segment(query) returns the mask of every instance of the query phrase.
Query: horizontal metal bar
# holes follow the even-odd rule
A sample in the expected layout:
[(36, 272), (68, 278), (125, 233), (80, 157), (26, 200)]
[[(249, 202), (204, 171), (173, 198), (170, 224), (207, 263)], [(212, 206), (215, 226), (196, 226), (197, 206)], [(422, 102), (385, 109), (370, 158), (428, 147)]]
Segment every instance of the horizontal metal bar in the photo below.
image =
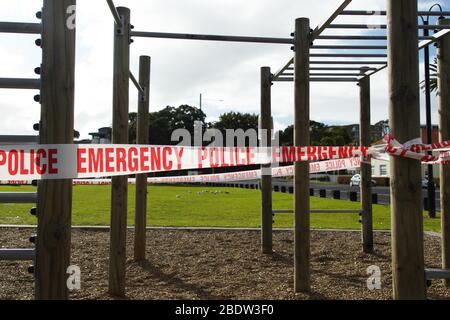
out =
[[(344, 10), (340, 15), (362, 16), (386, 16), (386, 11), (373, 11), (367, 10), (369, 11), (357, 10)], [(435, 11), (429, 12), (431, 11), (419, 11), (417, 16), (446, 16), (450, 16), (450, 11), (442, 11), (444, 12)]]
[(365, 74), (359, 73), (310, 73), (310, 76), (313, 77), (321, 76), (330, 77), (336, 76), (345, 77), (355, 77), (362, 76)]
[[(310, 76), (313, 77), (321, 76), (330, 77), (334, 76), (347, 77), (351, 76), (353, 77), (364, 76), (364, 74), (362, 73), (310, 73)], [(294, 73), (286, 73), (282, 74), (282, 77), (293, 77), (294, 75)]]
[(362, 210), (345, 210), (327, 209), (323, 209), (325, 210), (319, 209), (321, 210), (310, 210), (311, 213), (334, 213), (338, 214), (341, 213), (358, 214), (362, 212)]
[(387, 58), (387, 54), (345, 54), (347, 53), (340, 54), (330, 53), (332, 54), (327, 53), (323, 53), (325, 54), (310, 54), (310, 57), (334, 57), (353, 58)]
[[(358, 214), (362, 212), (362, 210), (349, 210), (329, 209), (314, 209), (309, 211), (311, 212), (309, 213), (341, 213)], [(276, 214), (293, 214), (294, 212), (294, 210), (273, 210), (273, 213)]]
[[(382, 25), (376, 24), (372, 25), (368, 24), (332, 24), (327, 27), (330, 29), (387, 29), (387, 25)], [(440, 30), (445, 29), (449, 29), (450, 25), (418, 25), (418, 29)]]
[(0, 249), (0, 260), (7, 261), (34, 261), (35, 259), (36, 253), (35, 249)]
[(112, 0), (106, 0), (111, 12), (116, 23), (118, 27), (122, 27), (122, 22), (119, 14), (116, 7), (113, 2)]
[(27, 144), (34, 144), (39, 142), (39, 136), (23, 135), (0, 135), (0, 144), (5, 145), (9, 145), (14, 144), (18, 145)]
[(450, 33), (450, 29), (445, 29), (447, 30), (442, 30), (432, 36), (433, 39), (427, 40), (425, 40), (419, 43), (419, 49), (425, 48), (426, 47), (434, 43), (440, 39), (441, 38), (449, 34)]
[(367, 74), (362, 78), (359, 80), (366, 78), (366, 77), (370, 77), (383, 70), (387, 68), (388, 66), (387, 64), (375, 70), (370, 73)]
[(314, 45), (310, 48), (313, 49), (342, 50), (386, 50), (388, 46), (381, 46), (361, 45)]
[(310, 82), (358, 82), (358, 79), (356, 78), (334, 78), (330, 77), (330, 78), (323, 77), (317, 78), (310, 78)]
[(198, 34), (189, 34), (173, 33), (151, 32), (132, 31), (130, 36), (139, 37), (159, 38), (172, 39), (194, 40), (213, 41), (240, 42), (257, 43), (284, 44), (293, 44), (293, 38), (277, 38), (263, 37), (241, 36), (214, 35)]
[(445, 279), (450, 279), (450, 269), (425, 269), (426, 279), (426, 280)]
[(360, 65), (376, 65), (381, 64), (383, 65), (387, 63), (386, 61), (310, 61), (310, 64), (330, 64), (334, 65), (334, 64), (338, 65), (343, 64), (350, 64), (355, 65), (353, 64)]
[(131, 71), (129, 72), (129, 76), (133, 83), (137, 89), (141, 94), (145, 94), (145, 91), (141, 86)]
[(326, 30), (329, 25), (333, 23), (333, 22), (346, 8), (352, 1), (353, 0), (344, 0), (340, 5), (332, 14), (326, 21), (318, 25), (312, 33), (312, 40), (316, 39), (319, 36)]
[(42, 29), (42, 25), (38, 23), (27, 23), (5, 22), (0, 22), (0, 33), (6, 33), (27, 34), (40, 34)]
[(40, 89), (41, 85), (41, 83), (40, 79), (34, 79), (14, 78), (0, 78), (0, 88), (5, 89)]
[[(322, 35), (317, 38), (319, 40), (387, 40), (387, 36), (367, 35), (368, 36), (348, 35)], [(430, 36), (419, 36), (418, 39), (421, 40), (431, 40), (434, 38)]]
[(273, 214), (290, 214), (294, 213), (294, 210), (273, 210)]
[[(360, 81), (356, 78), (326, 78), (322, 77), (320, 78), (310, 78), (310, 82), (357, 82)], [(275, 82), (293, 82), (294, 80), (294, 78), (286, 77), (279, 77), (279, 78), (272, 80)]]
[[(357, 71), (361, 70), (361, 68), (355, 67), (311, 67), (310, 70), (323, 71)], [(377, 68), (368, 68), (364, 70), (370, 71), (377, 70)]]
[(36, 203), (37, 201), (37, 193), (27, 193), (23, 192), (19, 193), (4, 192), (0, 192), (0, 203), (7, 204), (31, 203)]
[(294, 63), (294, 58), (291, 58), (288, 62), (287, 64), (286, 64), (274, 74), (273, 79), (274, 80), (278, 79), (284, 72), (286, 70)]

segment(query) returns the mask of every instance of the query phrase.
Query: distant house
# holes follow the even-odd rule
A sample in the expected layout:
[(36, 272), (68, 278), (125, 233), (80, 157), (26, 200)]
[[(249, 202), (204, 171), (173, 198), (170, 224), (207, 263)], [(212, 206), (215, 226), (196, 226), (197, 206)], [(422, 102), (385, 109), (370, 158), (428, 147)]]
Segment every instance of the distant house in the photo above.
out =
[[(390, 177), (390, 162), (377, 160), (372, 160), (372, 177)], [(439, 130), (438, 126), (434, 126), (432, 132), (432, 142), (434, 143), (439, 142)], [(422, 143), (426, 144), (427, 142), (426, 127), (422, 125), (421, 129), (421, 133)], [(440, 169), (438, 165), (433, 166), (433, 171), (434, 177), (439, 177)], [(427, 175), (427, 166), (423, 164), (422, 169), (422, 175), (425, 176)], [(380, 140), (372, 145), (377, 145), (384, 144), (383, 140)], [(435, 154), (438, 155), (438, 153)]]
[[(371, 139), (372, 141), (376, 141), (382, 138), (387, 132), (388, 124), (387, 126), (387, 121), (381, 121), (372, 126), (371, 124), (370, 133)], [(360, 133), (359, 124), (351, 124), (353, 125), (337, 126), (330, 126), (330, 131), (334, 128), (345, 128), (346, 131), (350, 138), (355, 141), (359, 142), (360, 138)]]
[(108, 127), (106, 127), (98, 129), (98, 132), (93, 133), (89, 133), (90, 136), (92, 136), (92, 144), (111, 144), (112, 140), (112, 128)]

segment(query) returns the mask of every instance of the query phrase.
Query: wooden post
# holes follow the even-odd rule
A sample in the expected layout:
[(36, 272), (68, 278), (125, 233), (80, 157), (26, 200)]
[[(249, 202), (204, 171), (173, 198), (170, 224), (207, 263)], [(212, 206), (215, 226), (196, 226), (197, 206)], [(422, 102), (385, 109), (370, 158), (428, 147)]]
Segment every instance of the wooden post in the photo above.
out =
[[(439, 124), (440, 134), (440, 141), (445, 141), (450, 140), (450, 36), (445, 36), (439, 41), (438, 52), (438, 86), (440, 125)], [(442, 255), (442, 265), (443, 269), (450, 269), (450, 165), (446, 164), (440, 166), (440, 187), (441, 209)], [(450, 19), (439, 20), (439, 24), (446, 24), (450, 23)], [(450, 280), (444, 280), (446, 287), (450, 287)]]
[[(262, 218), (262, 252), (265, 254), (271, 254), (272, 252), (273, 213), (272, 202), (272, 185), (271, 164), (261, 166), (262, 173), (261, 182), (261, 204), (262, 212), (261, 210)], [(266, 131), (266, 135), (260, 134), (262, 139), (265, 135), (266, 142), (263, 138), (261, 141), (268, 144), (260, 147), (271, 147), (271, 133), (272, 127), (271, 104), (271, 88), (272, 84), (271, 79), (271, 71), (269, 67), (263, 67), (261, 70), (261, 108), (260, 112), (261, 116), (261, 129)]]
[[(76, 0), (44, 0), (42, 16), (43, 27), (42, 38), (43, 58), (41, 70), (42, 85), (41, 90), (41, 113), (40, 144), (73, 144), (74, 132), (74, 88), (75, 66), (75, 26), (70, 29), (66, 22), (69, 17), (68, 8), (76, 4)], [(35, 274), (36, 278), (35, 297), (39, 300), (68, 299), (67, 276), (67, 269), (70, 264), (72, 193), (72, 180), (45, 180), (38, 183), (38, 218)]]
[[(139, 174), (136, 178), (136, 191), (135, 224), (134, 255), (135, 261), (144, 261), (146, 258), (146, 231), (147, 209), (147, 174)], [(151, 58), (148, 56), (140, 56), (139, 79), (139, 84), (145, 91), (143, 95), (140, 91), (139, 93), (137, 123), (137, 144), (142, 145), (149, 145), (149, 110), (150, 74)]]
[[(130, 9), (118, 6), (117, 10), (122, 19), (123, 27), (121, 33), (119, 27), (115, 23), (114, 30), (114, 62), (113, 85), (113, 117), (112, 140), (113, 144), (128, 144), (128, 126), (129, 92), (130, 30)], [(110, 255), (109, 276), (109, 291), (112, 295), (121, 297), (125, 296), (126, 256), (127, 209), (128, 176), (112, 177), (111, 203)]]
[[(391, 172), (392, 248), (393, 294), (394, 299), (426, 299), (426, 288), (424, 266), (424, 260), (423, 209), (421, 183), (421, 161), (391, 156)], [(417, 0), (388, 0), (387, 14), (388, 30), (389, 109), (391, 133), (401, 144), (420, 137), (419, 82)]]
[[(309, 163), (305, 162), (295, 162), (294, 194), (295, 228), (295, 251), (294, 264), (295, 274), (294, 278), (295, 288), (295, 292), (309, 292), (311, 287), (310, 282), (310, 228), (309, 169)], [(295, 48), (294, 63), (295, 77), (294, 81), (295, 113), (295, 118), (294, 141), (295, 146), (310, 146), (310, 135), (309, 131), (310, 123), (310, 100), (309, 77), (310, 45), (311, 41), (310, 36), (310, 23), (308, 18), (300, 18), (296, 20), (295, 33)]]
[[(362, 233), (363, 253), (373, 253), (373, 232), (372, 209), (372, 172), (370, 163), (361, 163), (361, 183), (360, 187), (361, 191), (362, 223)], [(365, 77), (359, 81), (360, 93), (360, 145), (363, 146), (369, 147), (371, 143), (370, 129), (371, 125), (370, 86), (370, 77)]]

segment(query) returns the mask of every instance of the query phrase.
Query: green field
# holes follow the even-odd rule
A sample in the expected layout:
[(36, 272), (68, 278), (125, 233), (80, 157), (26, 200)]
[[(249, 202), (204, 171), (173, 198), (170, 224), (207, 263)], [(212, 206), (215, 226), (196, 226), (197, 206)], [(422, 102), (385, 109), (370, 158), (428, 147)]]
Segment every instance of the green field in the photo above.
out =
[[(198, 227), (260, 227), (260, 192), (256, 190), (204, 187), (170, 186), (150, 186), (148, 202), (148, 226)], [(110, 186), (75, 186), (73, 197), (73, 225), (109, 225), (110, 199)], [(357, 214), (312, 214), (311, 223), (314, 228), (360, 229), (359, 218)], [(0, 204), (0, 224), (36, 224), (36, 218), (29, 214), (30, 205), (12, 205)], [(342, 201), (312, 197), (311, 201), (312, 209), (358, 209), (359, 204), (346, 201)], [(390, 228), (390, 210), (388, 206), (374, 205), (374, 229), (385, 230)], [(293, 196), (289, 194), (273, 193), (273, 209), (293, 209)], [(128, 224), (133, 226), (135, 188), (132, 184), (129, 188), (128, 219)], [(276, 215), (274, 227), (293, 227), (292, 215)], [(424, 224), (427, 231), (440, 232), (440, 219), (431, 220), (424, 214), (425, 219)], [(31, 192), (36, 190), (32, 186), (9, 187), (2, 186), (0, 192)]]

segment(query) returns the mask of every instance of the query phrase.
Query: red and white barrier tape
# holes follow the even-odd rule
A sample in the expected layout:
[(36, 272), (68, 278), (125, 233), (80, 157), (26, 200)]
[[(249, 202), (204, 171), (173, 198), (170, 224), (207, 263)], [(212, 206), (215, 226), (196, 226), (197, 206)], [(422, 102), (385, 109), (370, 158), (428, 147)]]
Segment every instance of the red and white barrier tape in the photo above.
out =
[(365, 147), (292, 147), (270, 148), (210, 148), (120, 145), (49, 145), (31, 146), (10, 146), (0, 147), (0, 180), (7, 180), (70, 179), (91, 178), (99, 178), (107, 176), (119, 176), (143, 173), (175, 171), (194, 169), (221, 168), (257, 165), (275, 163), (284, 163), (304, 161), (316, 161), (353, 158), (367, 155), (369, 149)]
[(319, 169), (323, 164), (317, 164), (327, 160), (340, 160), (366, 158), (379, 158), (387, 154), (419, 160), (426, 163), (436, 164), (449, 163), (448, 152), (442, 153), (440, 157), (430, 156), (424, 152), (450, 147), (450, 142), (446, 142), (430, 145), (421, 144), (416, 141), (402, 145), (390, 136), (385, 136), (386, 145), (371, 147), (288, 147), (266, 148), (220, 148), (157, 146), (119, 145), (48, 145), (0, 146), (0, 180), (18, 181), (25, 180), (54, 179), (81, 179), (131, 175), (143, 173), (159, 172), (214, 168), (222, 168), (268, 164), (273, 163), (316, 162)]
[[(210, 182), (219, 183), (243, 181), (260, 179), (262, 174), (262, 170), (247, 170), (249, 171), (232, 172), (228, 173), (201, 175), (178, 176), (166, 177), (148, 178), (147, 181), (150, 184), (172, 184), (195, 183), (206, 183)], [(319, 173), (342, 170), (347, 170), (359, 168), (361, 164), (360, 158), (350, 158), (348, 159), (344, 159), (332, 160), (310, 163), (310, 173)], [(107, 185), (111, 184), (111, 179), (73, 179), (73, 185)], [(272, 168), (272, 177), (289, 177), (294, 175), (294, 166), (286, 166), (284, 167)], [(15, 180), (0, 180), (0, 185), (31, 185), (33, 181)], [(136, 184), (136, 179), (130, 177), (129, 184)]]

